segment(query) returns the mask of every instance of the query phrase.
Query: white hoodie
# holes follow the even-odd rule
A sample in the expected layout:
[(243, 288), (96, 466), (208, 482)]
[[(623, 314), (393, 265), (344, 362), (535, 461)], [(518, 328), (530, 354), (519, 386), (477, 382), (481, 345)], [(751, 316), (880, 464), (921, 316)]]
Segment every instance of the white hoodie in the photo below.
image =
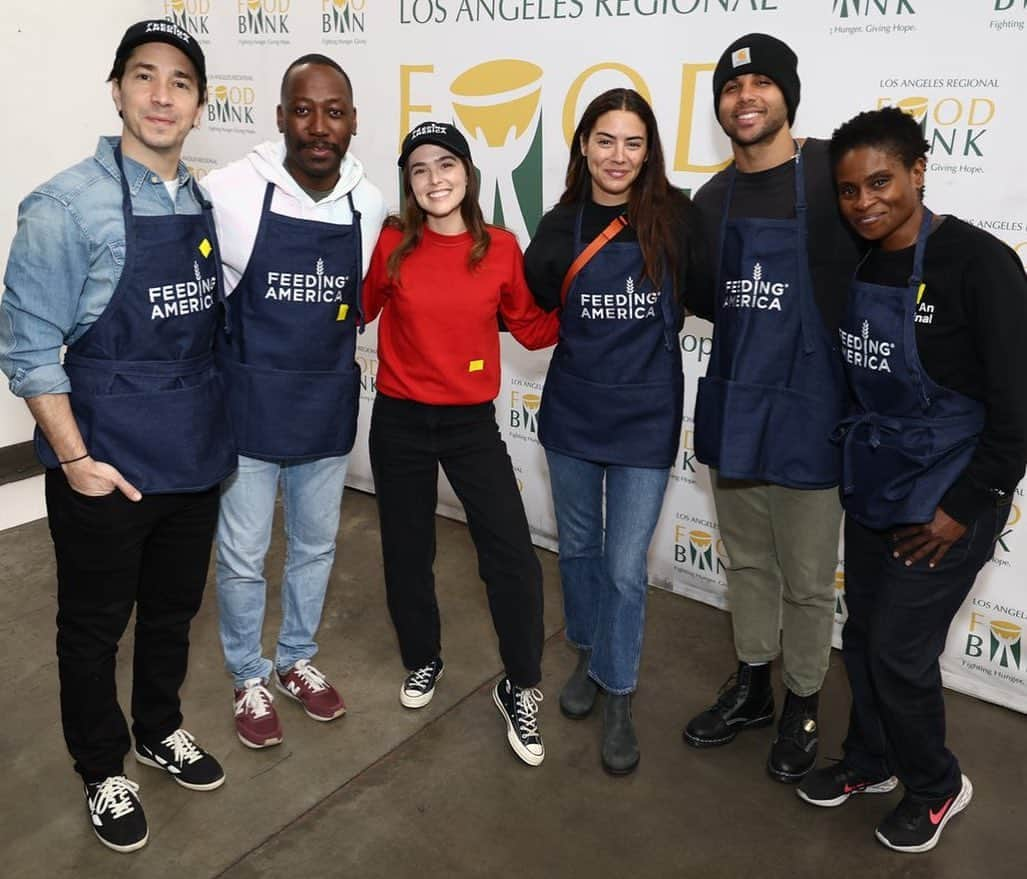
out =
[(366, 275), (378, 236), (387, 213), (381, 191), (366, 179), (361, 161), (348, 152), (341, 163), (339, 181), (331, 194), (317, 202), (307, 195), (285, 168), (285, 145), (280, 141), (260, 144), (245, 157), (207, 175), (200, 184), (212, 203), (225, 275), (226, 295), (230, 295), (239, 283), (251, 256), (257, 234), (267, 182), (276, 184), (271, 206), (272, 212), (293, 218), (340, 224), (349, 224), (353, 221), (346, 193), (352, 192), (354, 204), (361, 215), (362, 271)]

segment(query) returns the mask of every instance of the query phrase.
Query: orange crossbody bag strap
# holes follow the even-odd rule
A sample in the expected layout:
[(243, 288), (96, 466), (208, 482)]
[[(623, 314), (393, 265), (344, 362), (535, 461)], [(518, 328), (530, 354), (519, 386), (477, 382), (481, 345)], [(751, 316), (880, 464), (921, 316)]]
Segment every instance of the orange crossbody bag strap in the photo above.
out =
[(561, 285), (561, 307), (565, 304), (567, 296), (574, 279), (599, 250), (620, 233), (628, 224), (627, 218), (622, 214), (617, 217), (592, 240), (589, 244), (577, 257), (569, 267)]

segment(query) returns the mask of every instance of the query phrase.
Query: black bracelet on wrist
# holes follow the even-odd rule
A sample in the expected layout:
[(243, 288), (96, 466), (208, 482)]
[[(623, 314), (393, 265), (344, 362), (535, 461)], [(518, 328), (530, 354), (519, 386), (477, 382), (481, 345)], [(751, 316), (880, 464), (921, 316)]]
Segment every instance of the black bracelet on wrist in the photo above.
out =
[(59, 460), (58, 463), (61, 466), (79, 461), (84, 459), (90, 456), (88, 452), (87, 452), (77, 457), (62, 461)]

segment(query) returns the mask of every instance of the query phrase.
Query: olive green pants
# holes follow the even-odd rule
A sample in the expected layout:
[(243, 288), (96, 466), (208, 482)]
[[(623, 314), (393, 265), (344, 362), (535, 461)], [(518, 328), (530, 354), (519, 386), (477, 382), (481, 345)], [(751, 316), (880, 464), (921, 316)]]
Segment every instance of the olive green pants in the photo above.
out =
[(751, 663), (768, 662), (782, 655), (784, 684), (797, 696), (808, 696), (820, 690), (828, 667), (835, 608), (835, 577), (838, 561), (839, 532), (842, 513), (837, 489), (801, 490), (764, 483), (726, 479), (713, 472), (712, 480), (720, 530), (728, 558), (726, 571), (736, 653), (740, 661)]

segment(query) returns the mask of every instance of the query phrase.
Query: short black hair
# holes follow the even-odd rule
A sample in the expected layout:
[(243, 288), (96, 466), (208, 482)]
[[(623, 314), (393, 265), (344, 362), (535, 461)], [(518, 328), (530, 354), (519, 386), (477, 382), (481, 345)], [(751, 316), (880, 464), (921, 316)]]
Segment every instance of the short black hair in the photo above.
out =
[(855, 148), (866, 147), (877, 148), (895, 157), (908, 169), (912, 168), (918, 159), (926, 159), (930, 146), (925, 138), (920, 125), (911, 115), (896, 107), (889, 106), (860, 113), (837, 128), (833, 133), (829, 147), (829, 151), (832, 167), (836, 167), (844, 155)]
[(313, 64), (327, 66), (340, 73), (347, 85), (352, 99), (353, 95), (352, 83), (348, 75), (338, 63), (329, 57), (320, 53), (310, 53), (302, 56), (293, 61), (287, 68), (282, 78), (280, 90), (280, 101), (284, 101), (285, 90), (290, 73), (297, 67), (307, 64)]

